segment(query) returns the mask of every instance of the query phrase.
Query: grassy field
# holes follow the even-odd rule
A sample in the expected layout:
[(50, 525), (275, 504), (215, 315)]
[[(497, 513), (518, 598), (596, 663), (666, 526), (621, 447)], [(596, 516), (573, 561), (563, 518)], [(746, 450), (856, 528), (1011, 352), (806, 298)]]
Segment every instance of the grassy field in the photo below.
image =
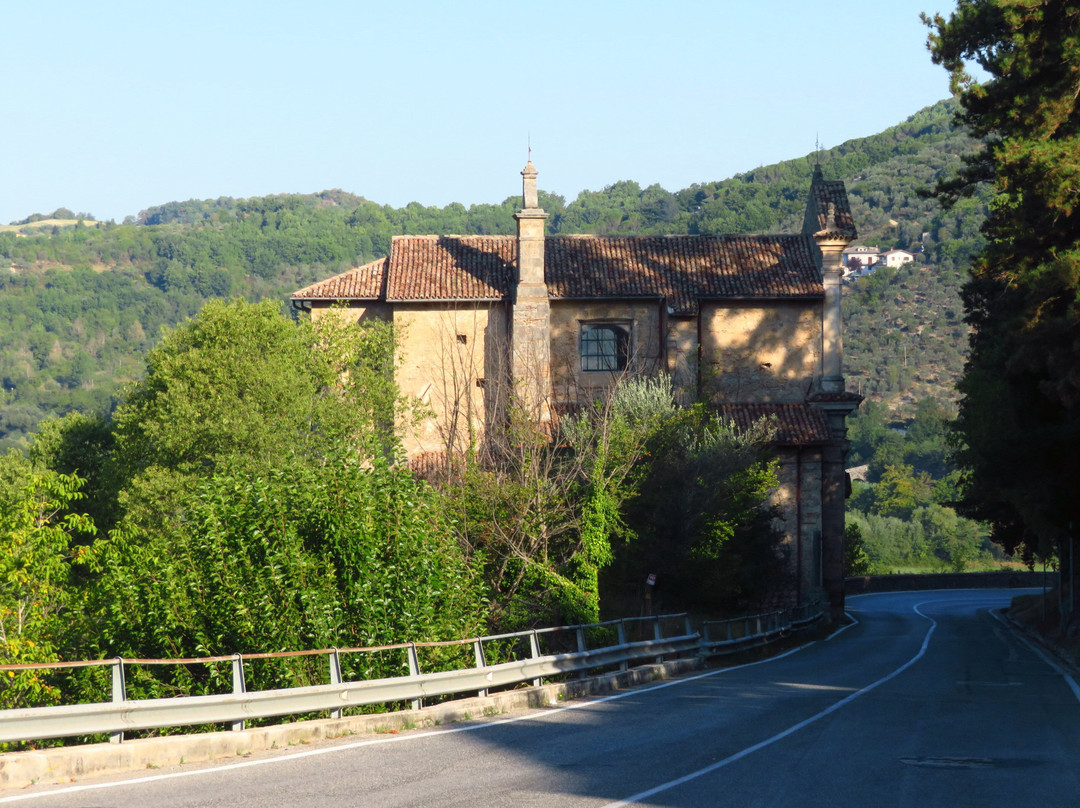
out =
[[(879, 569), (875, 568), (871, 573), (875, 575), (903, 574), (936, 574), (956, 572), (950, 565), (944, 562), (940, 562), (936, 564), (916, 566), (912, 565), (888, 565)], [(1019, 560), (978, 560), (967, 563), (962, 572), (1026, 571), (1027, 567)]]
[[(0, 225), (0, 232), (15, 232), (16, 234), (29, 235), (46, 228), (59, 227), (73, 227), (80, 221), (76, 219), (46, 219), (26, 224), (18, 225)], [(94, 220), (82, 220), (86, 226), (94, 226), (99, 223)]]

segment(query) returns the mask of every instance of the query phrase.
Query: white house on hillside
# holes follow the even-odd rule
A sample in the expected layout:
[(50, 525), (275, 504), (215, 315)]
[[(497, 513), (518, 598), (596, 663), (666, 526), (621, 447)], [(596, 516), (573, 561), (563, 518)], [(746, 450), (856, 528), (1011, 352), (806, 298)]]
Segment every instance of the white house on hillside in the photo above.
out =
[(896, 249), (886, 252), (881, 256), (886, 266), (895, 268), (901, 266), (914, 260), (914, 254), (903, 250)]

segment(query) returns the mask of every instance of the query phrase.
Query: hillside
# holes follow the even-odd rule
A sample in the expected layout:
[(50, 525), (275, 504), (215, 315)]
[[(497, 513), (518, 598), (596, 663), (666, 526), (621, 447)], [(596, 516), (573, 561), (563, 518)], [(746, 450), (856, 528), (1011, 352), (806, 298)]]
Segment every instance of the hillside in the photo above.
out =
[[(89, 214), (37, 214), (0, 233), (0, 325), (0, 449), (20, 445), (43, 417), (72, 410), (109, 411), (126, 384), (142, 375), (142, 358), (161, 331), (195, 314), (209, 298), (285, 299), (297, 287), (386, 253), (392, 235), (403, 233), (512, 233), (516, 195), (494, 205), (390, 208), (339, 189), (313, 194), (172, 202), (148, 209), (123, 224), (93, 222)], [(950, 124), (951, 105), (943, 101), (882, 133), (806, 157), (758, 168), (723, 181), (699, 184), (674, 192), (625, 180), (596, 192), (584, 191), (570, 202), (555, 194), (540, 195), (553, 233), (661, 233), (772, 232), (799, 229), (813, 162), (820, 161), (827, 177), (846, 180), (862, 244), (917, 252), (919, 261), (896, 272), (880, 272), (855, 284), (846, 296), (846, 352), (850, 385), (905, 415), (911, 403), (925, 396), (951, 398), (967, 345), (958, 293), (968, 257), (979, 244), (980, 203), (966, 202), (947, 214), (916, 195), (974, 145)]]

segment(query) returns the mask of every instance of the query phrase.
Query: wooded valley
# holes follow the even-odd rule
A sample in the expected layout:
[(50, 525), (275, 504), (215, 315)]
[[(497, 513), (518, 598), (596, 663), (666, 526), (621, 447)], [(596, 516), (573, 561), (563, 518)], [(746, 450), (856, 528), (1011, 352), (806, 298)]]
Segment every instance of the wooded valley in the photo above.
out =
[[(487, 625), (508, 629), (546, 620), (590, 620), (613, 608), (635, 608), (637, 567), (664, 563), (670, 593), (717, 592), (708, 604), (683, 596), (677, 608), (735, 610), (767, 602), (778, 558), (762, 503), (777, 480), (765, 433), (741, 434), (700, 407), (673, 410), (670, 392), (646, 383), (629, 385), (598, 410), (567, 421), (556, 447), (533, 446), (497, 469), (467, 465), (455, 485), (431, 488), (393, 463), (395, 440), (382, 429), (406, 403), (385, 382), (395, 347), (387, 333), (317, 334), (286, 305), (290, 292), (386, 253), (393, 234), (510, 234), (519, 197), (488, 205), (390, 208), (338, 189), (314, 194), (169, 202), (117, 224), (61, 209), (0, 228), (0, 383), (0, 519), (11, 550), (0, 563), (9, 591), (0, 597), (1, 660), (17, 662), (104, 655), (179, 656), (257, 650), (268, 635), (289, 648), (465, 636)], [(799, 230), (813, 165), (846, 182), (862, 244), (912, 252), (915, 262), (863, 276), (844, 288), (847, 386), (868, 397), (851, 426), (851, 463), (867, 466), (849, 501), (848, 573), (971, 568), (1000, 560), (983, 526), (956, 514), (957, 477), (950, 460), (950, 426), (968, 341), (959, 294), (970, 256), (979, 249), (986, 199), (981, 195), (945, 211), (919, 193), (953, 170), (974, 142), (952, 124), (953, 104), (942, 101), (883, 133), (801, 158), (673, 192), (627, 180), (572, 200), (541, 192), (550, 232), (613, 234), (780, 232)], [(7, 691), (9, 703), (49, 703), (63, 687), (89, 693), (102, 685), (81, 674), (66, 682), (27, 672)], [(147, 679), (133, 685), (147, 695), (205, 691), (216, 682)], [(663, 517), (666, 485), (679, 487), (682, 520)], [(304, 680), (309, 673), (295, 666), (268, 673), (267, 683)], [(353, 385), (334, 397), (321, 394), (346, 371)]]
[[(512, 195), (499, 204), (391, 208), (336, 189), (313, 194), (172, 202), (149, 208), (122, 224), (94, 222), (88, 213), (73, 221), (71, 211), (35, 215), (0, 230), (0, 260), (11, 268), (0, 276), (0, 380), (5, 394), (0, 404), (0, 450), (21, 445), (43, 417), (73, 411), (110, 412), (124, 385), (142, 376), (144, 354), (158, 341), (162, 327), (176, 327), (214, 297), (282, 300), (295, 288), (387, 253), (392, 235), (409, 233), (472, 234), (510, 233), (519, 199)], [(914, 403), (927, 395), (951, 401), (967, 345), (958, 292), (968, 257), (979, 247), (983, 205), (965, 201), (947, 213), (918, 195), (941, 173), (954, 169), (973, 143), (951, 124), (952, 105), (943, 101), (885, 132), (812, 155), (676, 191), (624, 181), (598, 191), (583, 191), (569, 203), (556, 194), (541, 194), (551, 233), (632, 234), (774, 232), (798, 229), (813, 162), (819, 159), (827, 176), (846, 180), (862, 244), (908, 250), (919, 256), (915, 264), (871, 276), (850, 287), (845, 313), (846, 367), (850, 387), (887, 404), (897, 417), (910, 417)]]

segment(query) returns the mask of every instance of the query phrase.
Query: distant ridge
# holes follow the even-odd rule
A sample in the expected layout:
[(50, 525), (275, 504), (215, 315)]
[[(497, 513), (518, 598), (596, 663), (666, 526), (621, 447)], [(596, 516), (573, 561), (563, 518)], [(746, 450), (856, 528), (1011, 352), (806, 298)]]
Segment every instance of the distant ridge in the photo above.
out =
[[(213, 297), (277, 298), (283, 302), (292, 290), (387, 254), (392, 236), (402, 234), (510, 234), (519, 199), (515, 194), (497, 204), (389, 207), (335, 188), (317, 193), (172, 202), (150, 207), (126, 223), (68, 220), (36, 215), (23, 227), (0, 227), (0, 319), (0, 448), (20, 446), (43, 418), (74, 410), (108, 412), (116, 403), (124, 384), (142, 375), (142, 358), (164, 327), (175, 327)], [(627, 180), (567, 201), (557, 194), (540, 193), (552, 234), (771, 233), (798, 230), (814, 160), (820, 159), (827, 177), (846, 181), (861, 243), (886, 249), (897, 247), (918, 254), (917, 263), (898, 271), (878, 272), (850, 287), (845, 306), (848, 386), (888, 403), (902, 417), (923, 395), (951, 399), (967, 345), (958, 293), (969, 257), (982, 242), (978, 230), (986, 201), (968, 200), (947, 213), (916, 195), (976, 144), (951, 124), (953, 101), (926, 108), (884, 132), (823, 151), (673, 192)]]

